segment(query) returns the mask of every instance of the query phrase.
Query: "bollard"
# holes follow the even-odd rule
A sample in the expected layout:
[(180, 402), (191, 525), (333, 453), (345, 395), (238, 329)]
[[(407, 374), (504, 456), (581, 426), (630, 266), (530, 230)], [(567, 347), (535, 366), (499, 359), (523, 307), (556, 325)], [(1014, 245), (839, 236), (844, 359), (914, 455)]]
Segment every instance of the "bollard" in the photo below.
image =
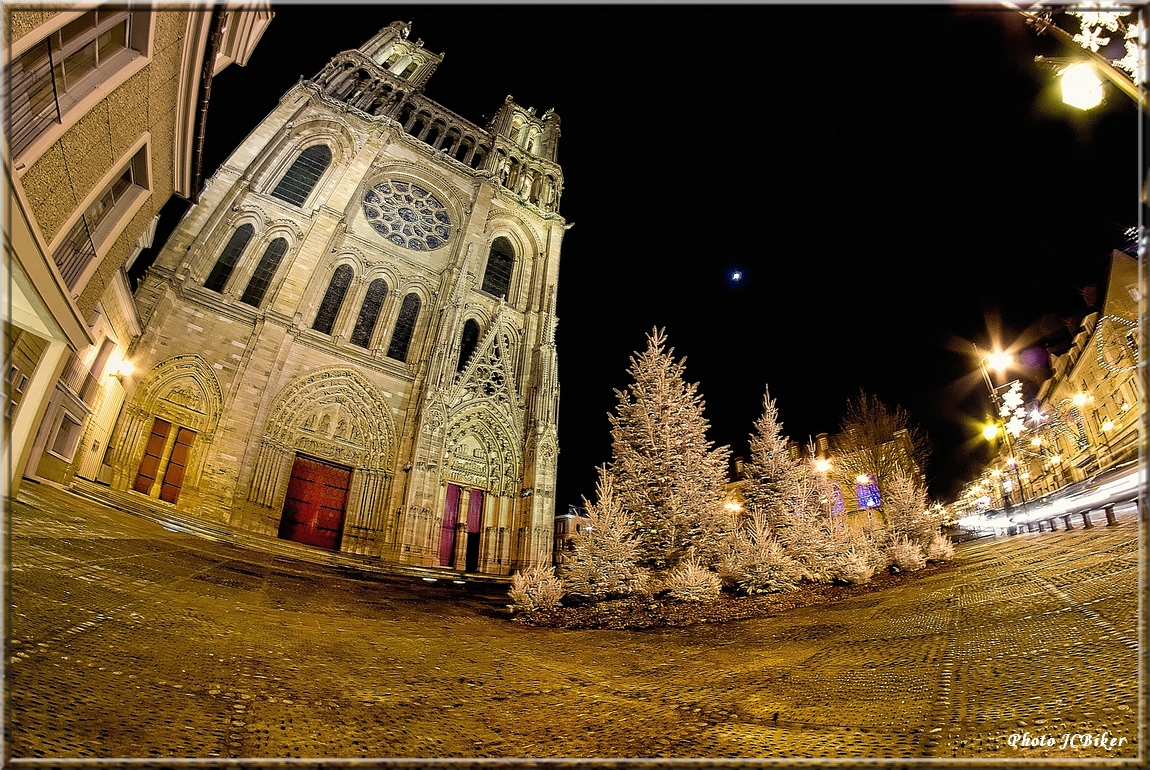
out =
[(1070, 518), (1070, 514), (1061, 515), (1065, 525), (1065, 529), (1068, 530), (1074, 529), (1071, 523)]
[(1057, 523), (1055, 518), (1051, 517), (1048, 521), (1049, 526), (1051, 531), (1057, 531)]
[(1094, 526), (1091, 521), (1090, 517), (1090, 513), (1089, 508), (1080, 512), (1084, 522), (1084, 528), (1091, 528)]
[(1106, 504), (1104, 508), (1107, 520), (1107, 526), (1113, 526), (1118, 525), (1114, 514), (1113, 508), (1114, 508), (1113, 504)]
[(1026, 522), (1025, 524), (1027, 528), (1028, 532), (1034, 532), (1034, 526), (1032, 522)]

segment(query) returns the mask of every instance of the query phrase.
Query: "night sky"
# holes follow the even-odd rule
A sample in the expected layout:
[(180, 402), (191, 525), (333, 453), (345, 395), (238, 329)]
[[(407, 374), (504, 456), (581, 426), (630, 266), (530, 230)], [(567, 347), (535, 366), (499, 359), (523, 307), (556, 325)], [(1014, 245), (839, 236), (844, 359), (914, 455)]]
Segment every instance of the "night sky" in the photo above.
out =
[[(274, 18), (246, 67), (228, 67), (213, 82), (204, 169), (209, 176), (300, 77), (313, 77), (337, 52), (357, 47), (393, 20), (413, 21), (412, 37), (447, 55), (425, 90), (429, 97), (482, 127), (507, 95), (540, 113), (553, 107), (563, 121), (558, 155), (566, 180), (560, 213), (573, 225), (563, 243), (558, 297), (561, 400), (558, 510), (593, 493), (596, 465), (610, 460), (609, 414), (616, 402), (613, 390), (628, 385), (628, 358), (655, 325), (663, 328), (706, 400), (712, 440), (743, 456), (767, 385), (778, 402), (785, 433), (795, 439), (837, 430), (848, 399), (864, 389), (891, 405), (902, 405), (929, 435), (935, 451), (927, 475), (934, 498), (952, 497), (988, 456), (975, 425), (990, 411), (970, 345), (1011, 344), (1030, 328), (1032, 341), (1087, 311), (1079, 288), (1104, 280), (1111, 250), (1128, 246), (1124, 231), (1138, 222), (1138, 113), (1132, 101), (1116, 92), (1089, 115), (1059, 104), (1051, 71), (1033, 62), (1036, 53), (1060, 54), (1011, 12), (942, 7), (709, 7), (335, 6), (276, 5)], [(1021, 372), (1031, 399), (1047, 372), (1040, 366)], [(744, 281), (731, 284), (733, 269), (743, 270)]]

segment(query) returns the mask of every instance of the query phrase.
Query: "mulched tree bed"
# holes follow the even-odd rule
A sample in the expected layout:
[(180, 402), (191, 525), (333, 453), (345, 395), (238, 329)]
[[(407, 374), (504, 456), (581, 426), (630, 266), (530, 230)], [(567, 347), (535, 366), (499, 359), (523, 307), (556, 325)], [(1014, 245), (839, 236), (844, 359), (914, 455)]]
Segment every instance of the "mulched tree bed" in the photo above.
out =
[(918, 571), (895, 573), (884, 571), (877, 573), (869, 583), (861, 585), (802, 583), (796, 591), (748, 596), (722, 593), (716, 602), (706, 604), (683, 602), (663, 597), (636, 597), (562, 607), (551, 610), (515, 610), (512, 620), (525, 626), (576, 629), (634, 630), (730, 621), (776, 615), (795, 608), (829, 604), (851, 597), (896, 587), (948, 569), (954, 561), (940, 564), (929, 564)]

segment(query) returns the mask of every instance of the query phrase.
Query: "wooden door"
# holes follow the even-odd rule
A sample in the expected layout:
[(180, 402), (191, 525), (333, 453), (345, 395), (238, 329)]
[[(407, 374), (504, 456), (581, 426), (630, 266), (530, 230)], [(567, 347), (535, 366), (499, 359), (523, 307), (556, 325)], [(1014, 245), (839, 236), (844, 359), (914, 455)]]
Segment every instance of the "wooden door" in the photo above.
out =
[(170, 503), (176, 503), (182, 488), (186, 467), (188, 463), (192, 445), (196, 437), (196, 432), (188, 428), (180, 427), (177, 434), (163, 479), (159, 498)]
[(456, 525), (458, 517), (460, 497), (460, 487), (450, 483), (447, 488), (445, 506), (442, 521), (440, 549), (440, 566), (453, 567)]
[(159, 418), (155, 418), (133, 487), (134, 491), (149, 495), (159, 473), (159, 468), (171, 426), (169, 422)]
[(477, 489), (471, 489), (469, 500), (467, 517), (466, 572), (473, 572), (478, 571), (480, 546), (482, 513), (484, 497), (484, 491)]
[(298, 455), (294, 462), (280, 525), (279, 537), (331, 550), (338, 550), (339, 546), (351, 473), (350, 469)]

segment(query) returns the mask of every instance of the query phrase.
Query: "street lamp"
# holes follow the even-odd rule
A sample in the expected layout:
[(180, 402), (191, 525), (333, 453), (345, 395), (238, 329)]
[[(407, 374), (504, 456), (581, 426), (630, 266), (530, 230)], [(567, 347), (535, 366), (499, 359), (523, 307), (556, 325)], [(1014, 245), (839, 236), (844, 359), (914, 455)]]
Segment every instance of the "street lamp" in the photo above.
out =
[(1098, 79), (1092, 66), (1085, 63), (1078, 63), (1066, 69), (1061, 73), (1062, 83), (1062, 96), (1064, 103), (1085, 111), (1095, 108), (1102, 102), (1103, 96), (1102, 82)]
[[(999, 417), (1010, 420), (1001, 423), (997, 420), (988, 421), (982, 431), (983, 437), (989, 442), (993, 442), (1001, 429), (1008, 457), (1007, 466), (1014, 471), (1024, 512), (1027, 511), (1027, 499), (1021, 476), (1014, 458), (1015, 453), (1011, 440), (1011, 432), (1016, 436), (1021, 434), (1025, 413), (1022, 408), (1021, 383), (1018, 379), (1001, 386), (995, 387), (988, 372), (988, 366), (998, 372), (1005, 371), (1013, 362), (1013, 357), (1002, 351), (996, 351), (984, 357), (975, 343), (974, 348), (982, 375), (994, 405), (998, 409)], [(1005, 397), (999, 391), (1009, 387)], [(1005, 483), (1004, 489), (1009, 490)]]
[[(1069, 61), (1070, 65), (1061, 72), (1063, 80), (1063, 99), (1069, 105), (1085, 110), (1098, 106), (1103, 98), (1101, 77), (1136, 102), (1141, 109), (1146, 110), (1147, 98), (1141, 87), (1145, 79), (1145, 31), (1142, 20), (1123, 21), (1140, 13), (1133, 7), (1124, 13), (1069, 9), (1064, 12), (1077, 18), (1082, 31), (1077, 35), (1072, 35), (1051, 20), (1052, 10), (1028, 11), (1010, 2), (1002, 4), (1020, 13), (1039, 34), (1048, 34), (1075, 52), (1072, 59), (1036, 57), (1036, 61), (1059, 65)], [(1121, 35), (1124, 42), (1124, 56), (1120, 59), (1111, 59), (1098, 52), (1116, 35)]]

